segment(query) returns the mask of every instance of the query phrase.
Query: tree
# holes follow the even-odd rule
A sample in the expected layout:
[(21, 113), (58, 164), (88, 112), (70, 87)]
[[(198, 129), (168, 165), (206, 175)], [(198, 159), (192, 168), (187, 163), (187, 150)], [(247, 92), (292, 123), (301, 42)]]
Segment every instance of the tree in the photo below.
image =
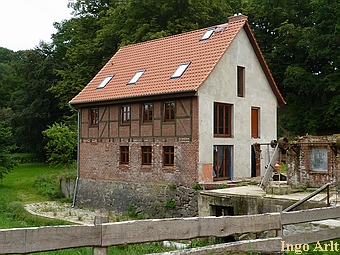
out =
[(275, 79), (287, 102), (287, 106), (279, 110), (279, 125), (281, 129), (296, 135), (315, 134), (331, 134), (340, 131), (340, 80), (339, 61), (340, 49), (339, 6), (338, 1), (330, 0), (303, 0), (299, 1), (287, 0), (252, 0), (247, 7), (254, 32)]
[(73, 130), (72, 126), (68, 126), (64, 123), (55, 123), (43, 132), (42, 132), (44, 136), (48, 139), (47, 145), (45, 147), (47, 154), (47, 159), (52, 165), (63, 166), (69, 169), (75, 160), (75, 156), (77, 147), (77, 131)]
[(6, 174), (12, 170), (15, 165), (15, 162), (10, 153), (17, 147), (12, 143), (12, 135), (10, 127), (7, 126), (5, 122), (0, 119), (0, 178), (1, 180), (4, 176), (4, 174)]

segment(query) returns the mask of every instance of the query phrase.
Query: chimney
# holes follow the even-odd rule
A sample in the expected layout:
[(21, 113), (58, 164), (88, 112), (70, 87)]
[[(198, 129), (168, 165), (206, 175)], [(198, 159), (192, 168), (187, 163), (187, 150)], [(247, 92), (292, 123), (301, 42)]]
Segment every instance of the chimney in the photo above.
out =
[(240, 13), (238, 14), (233, 14), (235, 15), (228, 18), (228, 23), (240, 21), (247, 21), (248, 19), (248, 17)]

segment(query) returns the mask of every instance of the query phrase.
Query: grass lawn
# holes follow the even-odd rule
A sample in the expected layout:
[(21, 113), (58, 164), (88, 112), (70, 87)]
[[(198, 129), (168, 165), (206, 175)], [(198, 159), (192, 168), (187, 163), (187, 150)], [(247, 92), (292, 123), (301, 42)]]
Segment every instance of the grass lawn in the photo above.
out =
[(0, 229), (8, 228), (53, 225), (59, 225), (66, 224), (66, 221), (48, 219), (32, 215), (26, 212), (23, 206), (27, 203), (46, 201), (48, 200), (48, 198), (38, 193), (36, 188), (33, 185), (39, 175), (47, 174), (51, 175), (56, 174), (61, 170), (57, 168), (53, 168), (46, 164), (38, 163), (28, 163), (24, 164), (21, 164), (15, 168), (12, 172), (6, 175), (0, 182)]

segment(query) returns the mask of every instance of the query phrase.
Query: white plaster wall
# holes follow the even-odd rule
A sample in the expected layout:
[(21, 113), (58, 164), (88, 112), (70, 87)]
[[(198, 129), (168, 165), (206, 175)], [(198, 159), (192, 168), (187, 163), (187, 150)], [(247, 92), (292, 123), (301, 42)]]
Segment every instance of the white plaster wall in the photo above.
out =
[[(251, 177), (251, 145), (256, 142), (260, 143), (267, 142), (277, 138), (277, 100), (265, 76), (244, 30), (242, 29), (237, 36), (203, 85), (198, 89), (199, 99), (199, 137), (200, 143), (199, 158), (200, 174), (202, 171), (202, 164), (213, 164), (213, 145), (232, 145), (234, 148), (233, 177)], [(213, 131), (213, 108), (214, 102), (233, 104), (233, 115), (232, 119), (233, 125), (231, 138), (214, 138)], [(260, 107), (260, 139), (255, 139), (251, 138), (251, 107)], [(244, 97), (237, 97), (237, 66), (241, 66), (245, 67), (245, 90)], [(264, 165), (268, 163), (267, 157), (264, 157), (264, 162), (261, 162), (261, 176), (264, 172)]]

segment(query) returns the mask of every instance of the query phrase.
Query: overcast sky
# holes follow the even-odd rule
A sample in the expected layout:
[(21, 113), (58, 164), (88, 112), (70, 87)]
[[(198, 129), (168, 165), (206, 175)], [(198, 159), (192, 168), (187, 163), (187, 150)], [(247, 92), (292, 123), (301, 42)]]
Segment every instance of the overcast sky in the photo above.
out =
[(41, 40), (48, 42), (51, 42), (51, 34), (56, 32), (53, 26), (53, 22), (59, 22), (65, 19), (70, 19), (72, 9), (67, 8), (68, 3), (75, 0), (1, 0), (0, 9), (0, 47), (8, 48), (14, 51), (32, 49), (38, 45)]

